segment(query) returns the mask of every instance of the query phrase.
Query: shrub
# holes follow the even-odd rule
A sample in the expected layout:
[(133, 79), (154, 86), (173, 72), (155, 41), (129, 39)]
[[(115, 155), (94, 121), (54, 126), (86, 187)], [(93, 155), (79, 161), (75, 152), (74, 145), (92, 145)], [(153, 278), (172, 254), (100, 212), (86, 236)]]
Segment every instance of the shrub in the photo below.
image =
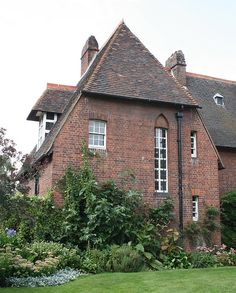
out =
[(206, 252), (194, 252), (190, 254), (190, 261), (192, 265), (193, 268), (204, 268), (213, 267), (217, 265), (217, 260), (216, 256), (211, 254), (212, 253)]
[(6, 228), (13, 228), (16, 232), (16, 236), (18, 244), (22, 244), (36, 240), (56, 241), (60, 240), (62, 233), (61, 225), (62, 219), (62, 209), (54, 207), (51, 193), (49, 193), (43, 197), (31, 196), (26, 196), (19, 194), (11, 197), (8, 201), (8, 206), (0, 206), (0, 219), (1, 227), (4, 231)]
[(95, 249), (90, 249), (92, 250), (87, 250), (84, 254), (83, 260), (82, 262), (81, 269), (89, 273), (100, 273), (106, 271), (106, 265), (108, 261), (109, 256), (109, 252), (106, 250), (102, 250), (102, 251)]
[(233, 191), (226, 194), (221, 197), (221, 210), (222, 236), (222, 242), (226, 244), (229, 247), (236, 248), (236, 212), (235, 214), (236, 206), (236, 191)]
[(13, 269), (13, 267), (14, 257), (10, 250), (6, 252), (5, 249), (0, 249), (0, 287), (4, 287), (6, 284), (6, 279), (12, 275)]
[(164, 255), (162, 255), (163, 267), (167, 268), (168, 269), (187, 269), (191, 267), (191, 263), (189, 259), (188, 254), (180, 248), (178, 249), (176, 249), (176, 250)]
[(140, 271), (144, 269), (144, 260), (143, 258), (138, 251), (127, 245), (126, 245), (119, 246), (112, 246), (111, 249), (110, 256), (109, 260), (107, 264), (107, 269), (108, 271), (117, 272), (136, 272)]
[(61, 243), (49, 242), (42, 241), (40, 242), (35, 242), (26, 246), (21, 250), (20, 254), (27, 259), (33, 262), (42, 261), (49, 257), (57, 257), (58, 261), (58, 263), (57, 267), (60, 268), (70, 267), (73, 268), (79, 268), (80, 266), (81, 261), (79, 253), (79, 251), (75, 249), (66, 247), (62, 244)]

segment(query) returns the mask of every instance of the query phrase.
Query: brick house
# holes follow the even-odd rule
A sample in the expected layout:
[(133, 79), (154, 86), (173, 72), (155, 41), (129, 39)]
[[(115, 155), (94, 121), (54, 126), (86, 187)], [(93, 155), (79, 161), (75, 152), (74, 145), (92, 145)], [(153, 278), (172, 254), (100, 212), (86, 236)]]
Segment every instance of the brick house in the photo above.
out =
[[(91, 36), (86, 43), (82, 51), (81, 62), (81, 78), (76, 86), (69, 86), (50, 84), (32, 109), (27, 119), (39, 122), (39, 136), (38, 143), (32, 154), (34, 162), (40, 163), (43, 167), (38, 178), (30, 183), (32, 193), (43, 195), (48, 189), (53, 188), (64, 172), (68, 165), (79, 166), (81, 162), (81, 143), (84, 138), (88, 146), (96, 155), (90, 157), (90, 163), (98, 180), (115, 179), (119, 181), (120, 174), (128, 170), (133, 172), (136, 178), (135, 187), (141, 190), (146, 201), (156, 205), (168, 196), (174, 198), (176, 215), (181, 229), (186, 222), (202, 220), (205, 205), (211, 205), (219, 209), (219, 194), (235, 187), (234, 180), (236, 157), (236, 124), (233, 117), (233, 97), (236, 93), (236, 83), (189, 73), (186, 73), (186, 64), (182, 51), (177, 51), (168, 59), (165, 67), (152, 55), (122, 21), (100, 51), (95, 37)], [(61, 195), (55, 192), (55, 202), (61, 204), (62, 200)]]
[(176, 51), (166, 62), (166, 67), (175, 77), (179, 82), (189, 90), (201, 108), (198, 110), (203, 120), (218, 151), (222, 164), (221, 168), (219, 168), (219, 191), (220, 195), (230, 191), (236, 189), (236, 118), (235, 114), (236, 108), (236, 81), (232, 81), (204, 75), (186, 72), (186, 65), (184, 56), (181, 51)]

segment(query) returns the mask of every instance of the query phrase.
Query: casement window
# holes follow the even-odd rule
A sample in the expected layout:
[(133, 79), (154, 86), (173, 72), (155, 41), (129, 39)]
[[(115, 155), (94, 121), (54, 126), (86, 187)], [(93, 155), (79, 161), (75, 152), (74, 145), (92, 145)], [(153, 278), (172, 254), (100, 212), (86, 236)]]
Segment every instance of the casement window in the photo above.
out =
[(54, 124), (56, 123), (57, 119), (57, 115), (56, 113), (52, 113), (48, 112), (49, 113), (43, 113), (40, 118), (39, 123), (39, 128), (38, 143), (37, 150), (41, 146), (46, 137), (51, 130)]
[(198, 221), (199, 217), (199, 197), (197, 196), (193, 196), (192, 199), (192, 217), (193, 221)]
[(218, 93), (216, 94), (215, 94), (213, 98), (216, 104), (220, 106), (224, 106), (224, 97)]
[(105, 121), (97, 120), (90, 120), (89, 123), (89, 148), (96, 149), (106, 149), (106, 123)]
[(196, 158), (197, 156), (197, 135), (195, 131), (191, 131), (191, 156), (192, 158)]
[(168, 192), (168, 176), (167, 155), (167, 130), (163, 128), (155, 128), (154, 139), (155, 137), (155, 191), (158, 192)]

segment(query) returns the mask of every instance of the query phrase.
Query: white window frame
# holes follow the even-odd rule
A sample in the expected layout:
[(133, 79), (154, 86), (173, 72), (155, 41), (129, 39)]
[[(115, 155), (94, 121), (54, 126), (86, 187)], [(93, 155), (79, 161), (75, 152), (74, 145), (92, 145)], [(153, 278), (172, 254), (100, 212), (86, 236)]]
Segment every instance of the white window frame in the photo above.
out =
[(197, 132), (195, 131), (191, 131), (190, 137), (191, 145), (191, 156), (192, 158), (196, 158), (197, 156)]
[(192, 199), (192, 220), (194, 221), (198, 221), (199, 219), (199, 197), (197, 196), (193, 196)]
[[(90, 121), (89, 119), (89, 141), (88, 145), (89, 149), (98, 149), (105, 150), (106, 148), (106, 121), (102, 120), (95, 119), (91, 119)], [(104, 141), (104, 145), (103, 146), (99, 145), (91, 144), (90, 141), (90, 135), (103, 136)], [(95, 126), (95, 123), (103, 123), (104, 125), (104, 133), (100, 132), (100, 125), (98, 126), (99, 130), (98, 132), (94, 131), (96, 130), (90, 131), (91, 125), (91, 123), (94, 123)]]
[[(213, 98), (216, 104), (217, 105), (223, 107), (224, 107), (224, 97), (218, 93), (216, 94), (215, 94)], [(218, 103), (219, 99), (221, 102), (222, 103)]]
[(46, 137), (46, 133), (47, 134), (51, 131), (46, 129), (46, 124), (47, 122), (55, 124), (58, 118), (56, 113), (52, 113), (53, 115), (53, 119), (48, 119), (47, 116), (47, 112), (43, 112), (41, 116), (39, 122), (39, 127), (38, 142), (37, 149), (39, 149)]
[[(155, 148), (155, 166), (154, 170), (155, 182), (155, 192), (162, 193), (167, 193), (168, 191), (168, 148), (167, 143), (168, 145), (167, 134), (167, 129), (163, 128), (155, 128), (154, 132)], [(165, 175), (166, 179), (161, 178), (162, 176), (162, 171), (164, 171), (166, 176)], [(161, 161), (165, 161), (165, 168), (161, 166)], [(165, 189), (162, 188), (162, 182), (165, 182)], [(163, 147), (162, 141), (166, 142), (164, 144), (165, 146)], [(161, 155), (165, 152), (165, 158)], [(165, 135), (163, 137), (163, 133), (164, 131)]]

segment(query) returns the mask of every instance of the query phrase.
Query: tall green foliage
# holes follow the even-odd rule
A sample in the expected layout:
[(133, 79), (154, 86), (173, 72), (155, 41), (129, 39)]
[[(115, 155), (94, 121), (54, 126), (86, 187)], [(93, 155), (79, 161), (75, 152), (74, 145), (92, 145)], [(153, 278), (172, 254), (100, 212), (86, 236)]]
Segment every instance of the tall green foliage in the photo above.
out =
[(134, 190), (128, 190), (119, 186), (112, 180), (98, 184), (95, 179), (88, 162), (88, 151), (84, 144), (82, 148), (83, 158), (83, 164), (79, 170), (75, 170), (70, 167), (66, 170), (65, 174), (60, 183), (60, 186), (64, 196), (64, 220), (63, 224), (64, 230), (64, 237), (63, 241), (78, 245), (83, 249), (87, 247), (91, 248), (95, 247), (100, 249), (113, 244), (121, 244), (130, 242), (135, 245), (141, 244), (145, 250), (151, 251), (154, 255), (158, 255), (161, 243), (160, 239), (164, 230), (168, 225), (172, 217), (173, 204), (170, 200), (166, 200), (162, 206), (158, 208), (150, 208), (143, 203), (140, 193)]
[(231, 247), (236, 248), (236, 197), (236, 191), (233, 191), (226, 194), (221, 197), (221, 213), (222, 233), (222, 242), (228, 246), (229, 247)]
[(59, 241), (61, 237), (62, 233), (61, 226), (60, 224), (62, 220), (62, 213), (60, 208), (55, 208), (53, 204), (53, 200), (51, 194), (49, 193), (43, 197), (29, 196), (31, 197), (18, 194), (10, 198), (7, 205), (0, 206), (0, 228), (4, 229), (7, 228), (14, 228), (17, 233), (17, 238), (23, 242), (30, 242), (35, 239), (38, 240), (55, 241)]

